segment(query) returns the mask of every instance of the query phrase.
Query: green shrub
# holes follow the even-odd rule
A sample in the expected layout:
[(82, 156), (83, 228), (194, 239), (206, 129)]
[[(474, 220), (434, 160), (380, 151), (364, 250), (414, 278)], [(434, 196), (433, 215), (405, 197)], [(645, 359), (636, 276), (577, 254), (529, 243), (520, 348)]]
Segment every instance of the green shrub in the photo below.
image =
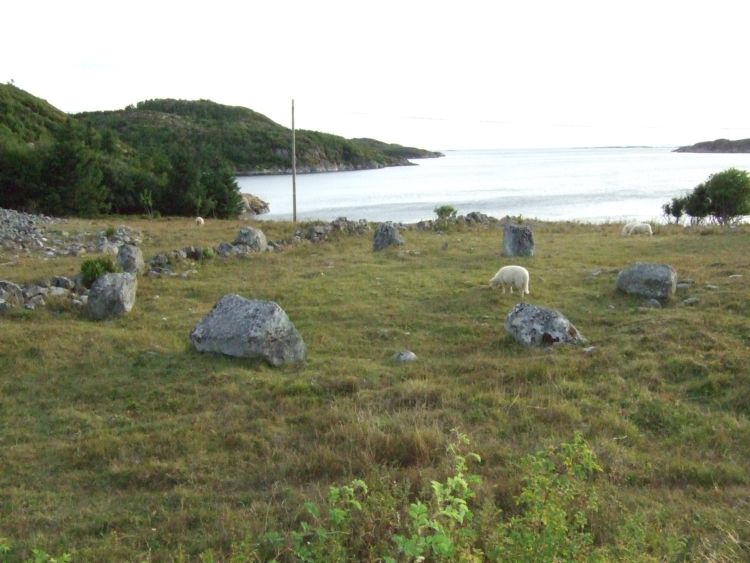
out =
[(681, 198), (673, 198), (671, 202), (663, 205), (662, 209), (667, 217), (672, 216), (678, 222), (683, 213), (689, 215), (695, 223), (701, 223), (706, 217), (710, 217), (717, 223), (723, 225), (736, 223), (745, 215), (750, 214), (750, 177), (746, 171), (731, 168), (722, 172), (710, 175), (706, 182), (700, 184), (689, 193)]
[(434, 210), (439, 220), (443, 220), (454, 219), (457, 214), (457, 210), (453, 206), (449, 205), (443, 205), (435, 208)]
[(117, 272), (117, 268), (110, 255), (97, 258), (87, 259), (82, 263), (81, 268), (82, 282), (89, 289), (98, 278), (107, 273)]

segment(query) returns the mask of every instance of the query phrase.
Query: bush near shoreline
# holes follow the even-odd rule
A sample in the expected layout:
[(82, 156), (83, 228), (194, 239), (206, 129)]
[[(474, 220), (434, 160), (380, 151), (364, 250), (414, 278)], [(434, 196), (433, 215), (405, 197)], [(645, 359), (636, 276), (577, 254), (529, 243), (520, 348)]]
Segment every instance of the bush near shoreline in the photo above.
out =
[[(314, 545), (359, 561), (388, 553), (397, 560), (412, 560), (419, 549), (433, 560), (458, 558), (431, 549), (448, 549), (435, 527), (419, 530), (419, 501), (426, 506), (423, 523), (437, 523), (466, 560), (503, 559), (500, 525), (516, 521), (517, 545), (534, 530), (535, 483), (547, 483), (565, 509), (550, 536), (572, 557), (597, 557), (604, 560), (748, 560), (750, 525), (747, 519), (750, 484), (750, 387), (746, 367), (750, 358), (750, 227), (689, 229), (660, 225), (654, 237), (622, 238), (620, 225), (534, 222), (536, 256), (511, 259), (531, 272), (531, 302), (563, 311), (589, 338), (593, 351), (577, 347), (521, 348), (502, 328), (515, 299), (487, 289), (488, 278), (503, 264), (500, 229), (463, 225), (404, 233), (406, 245), (373, 254), (371, 236), (339, 234), (320, 244), (304, 243), (244, 258), (215, 259), (200, 263), (191, 277), (143, 278), (132, 314), (117, 320), (96, 324), (64, 305), (0, 315), (0, 554), (10, 561), (31, 559), (33, 548), (51, 554), (70, 553), (72, 560), (302, 560)], [(278, 301), (304, 337), (309, 351), (306, 365), (276, 371), (263, 364), (197, 353), (189, 346), (188, 333), (224, 293)], [(101, 230), (121, 221), (145, 234), (141, 245), (146, 256), (190, 245), (209, 247), (233, 237), (245, 221), (209, 221), (199, 230), (188, 218), (67, 220), (63, 228), (70, 233)], [(616, 272), (637, 261), (671, 264), (679, 274), (678, 296), (660, 309), (644, 308), (639, 300), (614, 292)], [(23, 282), (79, 271), (82, 257), (62, 256), (51, 259), (0, 249), (0, 278)], [(564, 452), (585, 454), (589, 448), (601, 470), (568, 482)], [(446, 498), (462, 498), (473, 517), (458, 525), (437, 515), (437, 490)], [(289, 239), (299, 224), (256, 222), (270, 240)], [(419, 360), (401, 365), (391, 361), (394, 351), (413, 349)], [(468, 449), (452, 450), (454, 428), (469, 439)], [(456, 454), (470, 462), (469, 451), (482, 460), (458, 471)], [(469, 476), (470, 495), (450, 478)]]

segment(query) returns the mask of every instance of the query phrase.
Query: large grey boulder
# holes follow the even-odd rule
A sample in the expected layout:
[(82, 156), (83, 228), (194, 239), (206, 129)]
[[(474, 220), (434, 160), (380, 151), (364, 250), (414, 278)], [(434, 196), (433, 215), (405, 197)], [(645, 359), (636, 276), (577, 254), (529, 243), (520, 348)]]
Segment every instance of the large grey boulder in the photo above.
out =
[(89, 316), (97, 321), (120, 316), (131, 311), (135, 302), (137, 287), (137, 279), (134, 273), (111, 273), (105, 274), (97, 279), (92, 286), (88, 294), (87, 309)]
[(526, 303), (518, 303), (508, 314), (505, 321), (505, 328), (514, 338), (519, 343), (528, 346), (534, 345), (538, 346), (560, 343), (580, 344), (587, 341), (570, 321), (557, 311), (540, 307)]
[(131, 244), (123, 244), (119, 249), (117, 254), (116, 261), (123, 271), (136, 274), (142, 273), (145, 269), (145, 264), (142, 252), (139, 247)]
[(0, 310), (3, 310), (23, 305), (24, 301), (23, 291), (20, 286), (10, 281), (4, 280), (0, 280)]
[(666, 264), (636, 263), (618, 274), (616, 282), (616, 289), (625, 293), (649, 299), (665, 300), (675, 294), (677, 282), (677, 274), (673, 267)]
[(235, 294), (227, 294), (222, 297), (213, 308), (196, 326), (190, 335), (190, 340), (199, 352), (216, 352), (235, 357), (262, 359), (274, 366), (305, 360), (306, 350), (305, 345), (300, 335), (282, 308), (273, 301), (250, 300)]
[(396, 245), (403, 245), (404, 241), (397, 228), (391, 221), (379, 224), (374, 234), (373, 241), (373, 251), (379, 251), (389, 246)]
[(524, 256), (529, 257), (534, 256), (535, 247), (533, 233), (530, 227), (523, 225), (518, 225), (509, 223), (504, 225), (503, 230), (503, 234), (502, 255), (510, 257), (513, 256)]
[(251, 227), (242, 227), (239, 232), (233, 244), (236, 245), (244, 245), (250, 248), (250, 250), (257, 252), (263, 252), (267, 250), (267, 240), (265, 235), (261, 230)]

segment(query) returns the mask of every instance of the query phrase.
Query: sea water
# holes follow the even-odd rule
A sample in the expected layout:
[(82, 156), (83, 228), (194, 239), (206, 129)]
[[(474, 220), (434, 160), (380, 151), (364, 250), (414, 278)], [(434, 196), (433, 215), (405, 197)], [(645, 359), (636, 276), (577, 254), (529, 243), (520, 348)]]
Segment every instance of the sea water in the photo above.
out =
[[(477, 211), (500, 218), (507, 215), (548, 220), (573, 220), (587, 222), (621, 221), (634, 219), (664, 221), (662, 205), (675, 197), (683, 195), (715, 173), (733, 167), (750, 171), (750, 154), (673, 153), (673, 147), (518, 149), (445, 151), (442, 158), (413, 160), (415, 166), (401, 166), (367, 171), (298, 174), (296, 182), (297, 217), (301, 220), (347, 218), (411, 223), (435, 217), (434, 208), (450, 204), (461, 214)], [(259, 218), (286, 220), (292, 217), (293, 204), (291, 175), (237, 177), (241, 192), (254, 194), (269, 203), (270, 213)]]

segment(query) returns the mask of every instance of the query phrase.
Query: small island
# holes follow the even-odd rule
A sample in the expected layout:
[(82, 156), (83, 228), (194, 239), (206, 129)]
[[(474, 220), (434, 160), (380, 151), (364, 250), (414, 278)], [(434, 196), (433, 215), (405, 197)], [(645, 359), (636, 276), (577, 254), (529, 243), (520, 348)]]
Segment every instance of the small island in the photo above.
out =
[(672, 152), (707, 153), (750, 153), (750, 139), (745, 139), (732, 141), (727, 139), (716, 139), (718, 140), (700, 142), (693, 145), (679, 147)]

